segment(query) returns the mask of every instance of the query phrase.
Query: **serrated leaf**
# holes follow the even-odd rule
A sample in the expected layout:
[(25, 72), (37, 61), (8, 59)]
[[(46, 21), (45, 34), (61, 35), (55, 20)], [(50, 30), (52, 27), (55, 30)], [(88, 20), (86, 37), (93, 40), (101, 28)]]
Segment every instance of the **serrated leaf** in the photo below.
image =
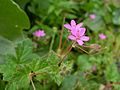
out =
[(28, 62), (35, 58), (37, 58), (37, 55), (33, 53), (32, 49), (33, 51), (33, 42), (32, 44), (31, 40), (27, 39), (25, 40), (24, 40), (18, 43), (16, 49), (16, 63), (20, 63), (19, 64)]
[[(115, 63), (111, 63), (111, 64), (107, 66), (105, 73), (105, 75), (108, 83), (109, 82), (117, 82), (119, 80), (119, 76), (120, 76), (118, 72), (117, 67)], [(112, 72), (112, 73), (111, 74), (111, 72)]]
[(19, 89), (26, 90), (29, 86), (30, 82), (29, 77), (29, 75), (25, 74), (14, 74), (17, 76), (15, 77), (7, 84), (6, 89), (7, 90), (19, 90), (17, 89), (21, 90)]
[[(31, 72), (35, 72), (33, 73), (37, 74), (36, 77), (37, 81), (38, 80), (42, 80), (39, 78), (37, 78), (38, 75), (39, 77), (39, 72), (41, 77), (45, 75), (43, 74), (40, 73), (46, 73), (44, 74), (48, 76), (47, 78), (49, 78), (54, 81), (58, 84), (60, 84), (61, 83), (59, 75), (59, 67), (58, 65), (59, 59), (57, 55), (54, 51), (50, 51), (49, 55), (47, 56), (49, 57), (41, 58), (31, 57), (31, 54), (33, 54), (31, 48), (32, 50), (32, 44), (30, 40), (28, 38), (27, 40), (23, 40), (22, 42), (17, 43), (16, 52), (16, 56), (12, 55), (9, 55), (7, 56), (5, 64), (1, 65), (0, 68), (0, 72), (4, 73), (3, 74), (4, 81), (5, 80), (9, 82), (6, 88), (9, 90), (14, 89), (12, 90), (16, 89), (14, 90), (21, 89), (25, 89), (29, 87), (30, 79), (29, 80), (29, 75)], [(32, 62), (27, 62), (27, 60), (29, 60)], [(45, 78), (43, 77), (42, 79), (45, 79), (46, 77)], [(30, 57), (32, 58), (29, 58)]]
[(54, 51), (50, 51), (49, 55), (48, 56), (47, 61), (50, 62), (49, 65), (57, 65), (60, 59)]
[(6, 90), (17, 90), (16, 83), (13, 82), (12, 84), (8, 84), (5, 89)]
[[(12, 77), (16, 71), (16, 66), (18, 66), (14, 63), (9, 61), (4, 64), (0, 66), (0, 72), (3, 73), (3, 77), (4, 75), (3, 79), (7, 81), (11, 80)], [(10, 60), (11, 60), (11, 59), (10, 58)]]
[[(39, 59), (37, 55), (32, 52), (32, 47), (33, 49), (32, 42), (28, 39), (22, 41), (18, 43), (17, 44), (15, 51), (16, 49), (16, 55), (6, 55), (5, 63), (0, 66), (0, 72), (3, 73), (3, 79), (9, 82), (7, 86), (7, 89), (10, 90), (15, 89), (15, 90), (19, 89), (26, 88), (28, 87), (30, 82), (29, 78), (29, 74), (34, 68), (32, 69), (27, 67), (27, 65), (29, 65), (31, 60), (31, 62), (34, 60)], [(39, 65), (40, 67), (40, 64)], [(36, 68), (36, 65), (35, 66)]]

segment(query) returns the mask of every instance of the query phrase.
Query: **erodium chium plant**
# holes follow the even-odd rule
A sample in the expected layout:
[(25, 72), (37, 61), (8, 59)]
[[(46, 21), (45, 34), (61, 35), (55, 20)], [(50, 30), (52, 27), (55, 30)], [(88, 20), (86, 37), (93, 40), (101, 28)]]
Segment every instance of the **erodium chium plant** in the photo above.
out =
[(120, 90), (120, 0), (0, 0), (0, 62), (0, 90)]

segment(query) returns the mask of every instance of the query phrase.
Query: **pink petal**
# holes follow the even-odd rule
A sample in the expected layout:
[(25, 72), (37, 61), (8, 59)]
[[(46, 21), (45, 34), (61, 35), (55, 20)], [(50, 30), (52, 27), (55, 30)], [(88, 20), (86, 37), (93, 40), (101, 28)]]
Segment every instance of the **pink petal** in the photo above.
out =
[(90, 19), (95, 19), (96, 17), (96, 15), (94, 14), (90, 14), (89, 18), (90, 16)]
[(70, 35), (67, 37), (71, 40), (76, 40), (76, 37), (72, 35)]
[(80, 39), (83, 41), (89, 41), (90, 38), (87, 36), (82, 36)]
[(75, 20), (71, 20), (71, 24), (72, 28), (74, 26), (76, 26), (76, 24)]
[(33, 35), (37, 37), (41, 37), (45, 36), (45, 32), (42, 30), (38, 30), (34, 32)]
[(71, 28), (70, 24), (64, 24), (64, 27), (70, 30), (71, 30)]
[(86, 29), (84, 28), (80, 28), (79, 31), (79, 36), (83, 36), (85, 33)]
[(71, 32), (72, 35), (77, 36), (78, 30), (76, 29), (72, 29)]
[(77, 43), (81, 46), (85, 43), (81, 40), (77, 40)]
[(44, 31), (41, 31), (41, 36), (45, 36), (46, 34), (45, 35)]
[(37, 31), (33, 33), (34, 36), (39, 37), (40, 37), (40, 35), (38, 31)]
[(79, 29), (83, 24), (84, 23), (80, 23), (76, 25), (76, 29)]
[(106, 34), (105, 36), (102, 32), (100, 35), (99, 33), (99, 38), (103, 40), (106, 39)]

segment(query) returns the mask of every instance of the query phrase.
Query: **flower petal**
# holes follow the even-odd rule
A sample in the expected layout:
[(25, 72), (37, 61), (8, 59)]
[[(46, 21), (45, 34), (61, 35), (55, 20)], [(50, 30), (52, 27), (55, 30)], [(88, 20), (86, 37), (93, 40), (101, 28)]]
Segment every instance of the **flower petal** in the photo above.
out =
[(80, 28), (79, 31), (79, 36), (83, 36), (85, 34), (86, 28)]
[(83, 24), (84, 23), (80, 23), (76, 25), (76, 29), (79, 29)]
[(43, 30), (42, 32), (41, 30), (41, 35), (42, 37), (46, 35)]
[(72, 35), (70, 35), (67, 37), (71, 40), (76, 40), (76, 37)]
[(82, 36), (80, 39), (83, 41), (89, 41), (90, 38), (87, 36)]
[(71, 20), (71, 25), (72, 27), (76, 26), (76, 24), (75, 20)]
[(77, 43), (81, 46), (85, 43), (81, 40), (77, 40)]
[(90, 19), (95, 19), (96, 17), (96, 15), (94, 14), (90, 14), (89, 18), (90, 16)]
[(71, 30), (71, 28), (70, 24), (64, 24), (64, 27), (70, 30)]
[(102, 33), (100, 35), (99, 33), (99, 38), (103, 40), (106, 39), (106, 35)]
[(37, 37), (42, 37), (46, 35), (44, 31), (45, 30), (38, 30), (34, 32), (33, 35)]
[(71, 34), (75, 36), (76, 38), (78, 31), (78, 30), (74, 28), (74, 29), (71, 30)]

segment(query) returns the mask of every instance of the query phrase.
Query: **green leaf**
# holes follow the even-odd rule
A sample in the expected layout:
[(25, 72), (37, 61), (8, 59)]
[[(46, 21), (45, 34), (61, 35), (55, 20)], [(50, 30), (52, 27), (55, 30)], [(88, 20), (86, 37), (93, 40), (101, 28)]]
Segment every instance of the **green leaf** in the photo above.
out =
[(97, 32), (100, 30), (104, 30), (106, 28), (105, 25), (105, 24), (101, 17), (96, 15), (96, 18), (93, 20), (89, 18), (84, 21), (84, 22), (92, 31)]
[(20, 5), (20, 7), (24, 9), (26, 5), (30, 0), (14, 0), (16, 3)]
[(77, 77), (73, 75), (68, 75), (70, 76), (67, 76), (63, 82), (62, 86), (60, 90), (76, 90), (74, 89), (77, 82)]
[(113, 13), (113, 17), (112, 20), (115, 25), (120, 25), (120, 8), (116, 9)]
[(67, 17), (65, 17), (69, 19), (73, 19), (77, 18), (77, 16), (73, 14), (67, 14)]
[(20, 65), (24, 65), (27, 64), (33, 60), (38, 58), (38, 56), (32, 52), (32, 42), (28, 39), (26, 40), (24, 40), (18, 43), (16, 49), (15, 48), (16, 52), (16, 55), (8, 55), (4, 56), (7, 57), (5, 59), (5, 63), (2, 65), (1, 66), (0, 70), (4, 75), (4, 79), (7, 80), (11, 80), (12, 76), (13, 75), (17, 72), (16, 71), (20, 69), (21, 68)]
[[(30, 64), (30, 60), (32, 62), (34, 60), (38, 59), (38, 56), (32, 52), (33, 46), (32, 47), (32, 43), (29, 39), (25, 39), (27, 40), (24, 40), (20, 42), (18, 42), (15, 51), (16, 49), (16, 55), (6, 55), (5, 63), (0, 66), (0, 72), (3, 73), (3, 78), (5, 81), (9, 81), (8, 82), (6, 89), (9, 90), (15, 90), (24, 88), (26, 90), (27, 87), (28, 89), (30, 81), (29, 78), (29, 74), (34, 68), (33, 69), (26, 67)], [(36, 65), (33, 66), (36, 67)], [(40, 67), (40, 64), (39, 65)]]
[(50, 51), (48, 56), (46, 64), (47, 63), (48, 64), (45, 68), (44, 70), (47, 71), (47, 72), (52, 80), (58, 84), (59, 86), (61, 83), (63, 78), (62, 77), (59, 72), (59, 68), (58, 63), (60, 60), (56, 53), (54, 51)]
[(16, 55), (15, 54), (14, 44), (10, 41), (0, 36), (0, 64), (4, 63), (5, 57), (5, 55), (10, 54)]
[[(28, 7), (31, 12), (43, 18), (44, 17), (47, 15), (47, 12), (49, 8), (50, 4), (50, 0), (43, 0), (45, 1), (41, 0), (33, 0), (35, 1), (31, 1), (31, 5)], [(39, 7), (36, 7), (37, 6)]]
[[(8, 60), (10, 61), (6, 61), (5, 64), (1, 65), (0, 68), (0, 72), (3, 73), (3, 77), (4, 75), (3, 80), (9, 81), (10, 79), (11, 81), (11, 79), (13, 76), (15, 74), (17, 65), (11, 61), (13, 58), (8, 58), (7, 56), (7, 60)], [(9, 68), (9, 69), (8, 70), (8, 68)]]
[(10, 81), (6, 87), (7, 90), (19, 90), (17, 89), (21, 90), (20, 89), (24, 90), (28, 90), (26, 89), (29, 87), (30, 81), (29, 79), (29, 75), (20, 74), (18, 77), (17, 74), (15, 78), (13, 78), (13, 80), (11, 82)]
[[(5, 90), (5, 81), (4, 81), (0, 79), (0, 90)], [(1, 79), (1, 74), (0, 77)]]
[(120, 76), (118, 72), (116, 64), (112, 63), (111, 64), (107, 66), (105, 73), (106, 78), (108, 82), (117, 82), (119, 80), (119, 76)]
[[(60, 85), (63, 79), (64, 78), (60, 75), (59, 70), (58, 62), (60, 61), (57, 55), (54, 51), (50, 51), (48, 56), (47, 59), (41, 59), (40, 63), (39, 64), (41, 65), (36, 65), (36, 67), (39, 66), (39, 69), (35, 72), (39, 72), (42, 73), (42, 72), (47, 74), (47, 76), (48, 74), (51, 79), (52, 80), (59, 85)], [(38, 80), (41, 79), (41, 75), (40, 77), (38, 76), (37, 78)]]
[(21, 71), (15, 73), (11, 80), (8, 82), (7, 87), (6, 85), (7, 90), (13, 90), (16, 89), (14, 90), (20, 89), (24, 89), (25, 90), (29, 87), (30, 81), (29, 77), (29, 73), (26, 73), (25, 70), (23, 72), (19, 72)]
[(23, 10), (21, 9), (20, 8), (16, 3), (11, 0), (0, 0), (0, 9), (1, 7), (0, 14), (0, 35), (1, 35), (11, 40), (13, 40), (21, 36), (22, 36), (22, 29), (28, 29), (30, 26), (29, 20), (27, 16)]
[(92, 66), (92, 65), (89, 61), (89, 57), (86, 55), (81, 55), (78, 57), (77, 64), (78, 65), (80, 70), (83, 71), (90, 70)]
[(16, 50), (16, 63), (20, 63), (18, 64), (24, 63), (25, 64), (27, 62), (31, 61), (33, 59), (37, 58), (37, 55), (33, 53), (33, 44), (31, 40), (27, 39), (24, 40), (20, 42), (18, 42), (17, 46), (15, 50)]
[(0, 54), (4, 55), (9, 54), (15, 54), (14, 45), (13, 43), (12, 45), (12, 42), (2, 37), (0, 37)]
[(16, 85), (17, 87), (16, 83), (13, 82), (12, 84), (8, 84), (6, 87), (6, 90), (17, 90), (17, 89)]
[[(29, 86), (30, 82), (29, 77), (29, 73), (33, 72), (37, 74), (35, 78), (36, 78), (36, 80), (46, 79), (46, 78), (51, 80), (55, 82), (59, 85), (60, 85), (62, 81), (61, 77), (59, 73), (59, 69), (58, 62), (60, 61), (57, 55), (54, 51), (50, 51), (48, 55), (49, 56), (42, 58), (44, 57), (38, 58), (40, 57), (34, 57), (32, 52), (32, 43), (28, 38), (27, 40), (23, 40), (22, 42), (17, 43), (16, 52), (16, 56), (14, 55), (7, 55), (6, 58), (6, 62), (2, 65), (0, 67), (0, 72), (3, 73), (3, 79), (9, 82), (7, 85), (6, 89), (9, 90), (25, 89), (26, 90)], [(45, 78), (44, 76), (45, 74)], [(31, 62), (28, 62), (29, 61)]]

